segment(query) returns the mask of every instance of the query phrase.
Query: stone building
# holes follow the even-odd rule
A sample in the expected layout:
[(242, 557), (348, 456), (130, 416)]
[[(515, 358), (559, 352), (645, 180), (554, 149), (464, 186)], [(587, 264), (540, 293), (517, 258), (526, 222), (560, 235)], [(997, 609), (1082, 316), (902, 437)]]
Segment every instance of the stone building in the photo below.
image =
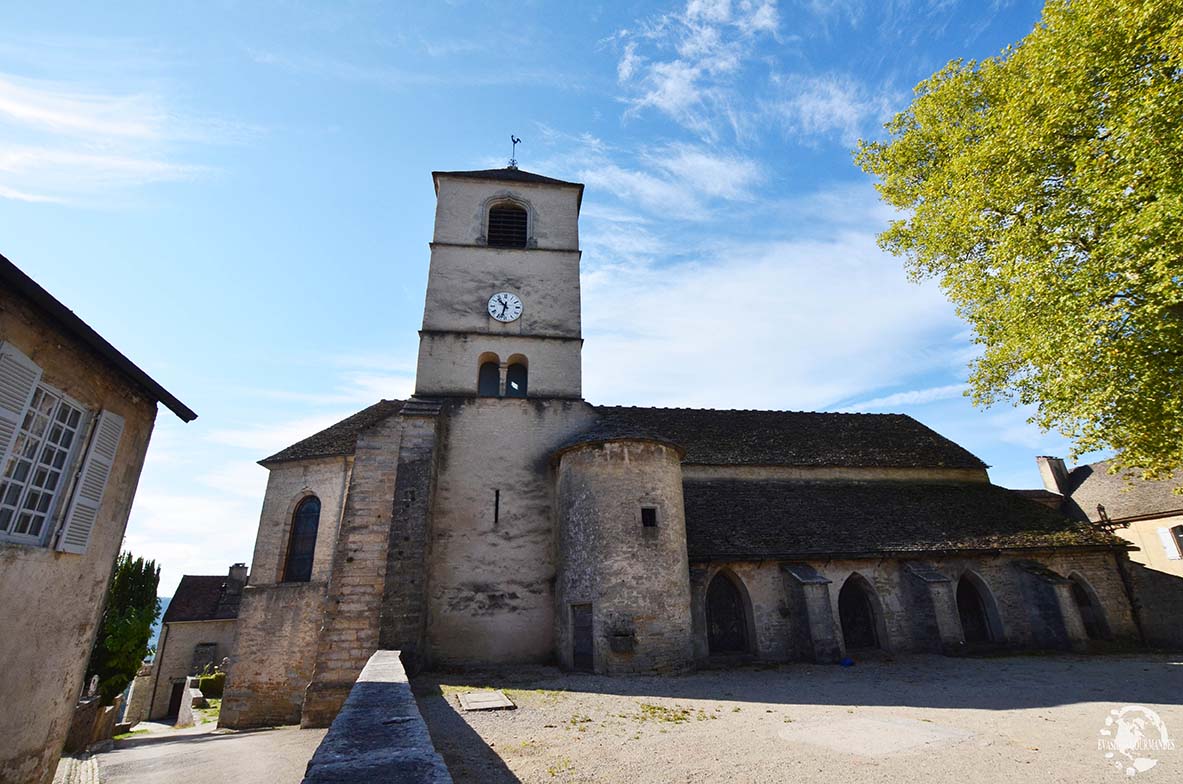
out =
[(1091, 522), (1112, 531), (1132, 545), (1130, 570), (1135, 588), (1142, 630), (1148, 642), (1155, 646), (1183, 648), (1183, 496), (1172, 490), (1183, 483), (1183, 472), (1177, 472), (1170, 480), (1145, 482), (1133, 473), (1111, 473), (1112, 461), (1077, 466), (1069, 472), (1062, 458), (1041, 456), (1037, 460), (1044, 486), (1043, 491), (1022, 491), (1074, 519)]
[(159, 403), (187, 422), (196, 415), (4, 257), (0, 256), (0, 658), (6, 672), (0, 683), (0, 783), (51, 781), (83, 682), (110, 576), (121, 544)]
[[(1124, 541), (990, 484), (985, 465), (971, 453), (907, 416), (763, 411), (726, 411), (595, 406), (582, 399), (579, 216), (584, 186), (512, 169), (434, 173), (437, 203), (414, 397), (382, 401), (262, 461), (270, 475), (222, 713), (224, 726), (242, 727), (290, 722), (322, 727), (331, 720), (368, 657), (377, 649), (398, 649), (411, 667), (554, 661), (566, 668), (607, 673), (681, 671), (713, 660), (826, 661), (870, 650), (956, 652), (975, 646), (1085, 648), (1090, 637), (1133, 636), (1130, 602), (1117, 565), (1126, 557)], [(1087, 585), (1088, 606), (1077, 603), (1071, 585)]]
[(204, 669), (217, 667), (232, 654), (242, 591), (247, 582), (248, 572), (246, 564), (233, 564), (226, 575), (183, 575), (162, 619), (161, 633), (154, 660), (147, 718), (154, 720), (176, 716), (186, 692), (188, 677), (202, 673)]

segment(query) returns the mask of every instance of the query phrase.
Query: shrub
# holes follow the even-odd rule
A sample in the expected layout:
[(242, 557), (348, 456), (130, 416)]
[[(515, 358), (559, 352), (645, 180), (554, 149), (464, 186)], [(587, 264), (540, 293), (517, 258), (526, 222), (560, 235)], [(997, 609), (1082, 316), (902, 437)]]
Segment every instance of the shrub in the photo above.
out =
[(225, 672), (218, 672), (213, 674), (199, 676), (199, 688), (205, 698), (222, 698), (225, 681)]

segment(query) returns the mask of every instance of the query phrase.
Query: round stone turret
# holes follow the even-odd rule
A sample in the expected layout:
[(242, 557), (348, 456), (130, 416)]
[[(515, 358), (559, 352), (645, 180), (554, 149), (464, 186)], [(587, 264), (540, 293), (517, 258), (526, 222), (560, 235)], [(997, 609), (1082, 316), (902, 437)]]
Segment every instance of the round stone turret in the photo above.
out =
[(693, 661), (689, 580), (681, 469), (682, 450), (671, 442), (641, 434), (588, 435), (561, 447), (553, 458), (558, 470), (558, 569), (556, 589), (556, 642), (559, 661), (566, 668), (607, 673), (679, 671), (690, 667)]

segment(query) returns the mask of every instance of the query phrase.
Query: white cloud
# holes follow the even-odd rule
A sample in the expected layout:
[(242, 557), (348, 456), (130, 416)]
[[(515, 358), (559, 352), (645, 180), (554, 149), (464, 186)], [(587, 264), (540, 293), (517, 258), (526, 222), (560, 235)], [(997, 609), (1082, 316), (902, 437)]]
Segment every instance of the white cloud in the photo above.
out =
[(888, 412), (895, 407), (906, 405), (916, 405), (963, 397), (966, 388), (966, 384), (952, 384), (895, 393), (861, 402), (845, 407), (844, 411), (859, 412), (877, 411)]
[(0, 73), (0, 198), (30, 202), (111, 204), (113, 195), (154, 183), (183, 181), (209, 174), (209, 167), (176, 161), (180, 147), (197, 143), (237, 141), (253, 131), (235, 124), (183, 118), (160, 94), (139, 90), (117, 91), (81, 83), (22, 78)]
[(824, 408), (877, 387), (904, 383), (940, 363), (940, 351), (925, 355), (916, 348), (944, 344), (958, 321), (937, 288), (909, 283), (898, 266), (885, 259), (870, 234), (842, 233), (828, 240), (725, 245), (708, 258), (680, 264), (606, 267), (584, 275), (585, 393), (593, 402), (720, 407)]
[(622, 48), (617, 67), (618, 80), (628, 91), (629, 115), (652, 107), (705, 139), (716, 139), (726, 127), (739, 137), (748, 134), (748, 113), (739, 106), (737, 86), (742, 80), (747, 65), (755, 59), (755, 42), (759, 37), (775, 37), (780, 19), (775, 2), (729, 2), (725, 0), (691, 0), (681, 10), (656, 17), (633, 28), (619, 31), (613, 38)]
[(766, 103), (769, 113), (780, 122), (787, 132), (795, 136), (833, 138), (851, 147), (867, 130), (872, 121), (884, 121), (889, 115), (891, 103), (886, 96), (873, 94), (866, 86), (852, 77), (840, 74), (827, 74), (818, 76), (777, 76), (772, 81), (777, 94)]

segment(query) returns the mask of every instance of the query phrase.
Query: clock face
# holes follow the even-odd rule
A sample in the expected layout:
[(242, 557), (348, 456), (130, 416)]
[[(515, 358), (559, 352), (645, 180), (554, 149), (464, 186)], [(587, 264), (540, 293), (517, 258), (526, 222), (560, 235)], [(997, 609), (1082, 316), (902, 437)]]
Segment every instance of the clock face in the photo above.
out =
[(488, 302), (488, 312), (491, 317), (502, 322), (511, 322), (520, 317), (523, 307), (521, 299), (513, 293), (507, 292), (500, 292), (493, 295)]

